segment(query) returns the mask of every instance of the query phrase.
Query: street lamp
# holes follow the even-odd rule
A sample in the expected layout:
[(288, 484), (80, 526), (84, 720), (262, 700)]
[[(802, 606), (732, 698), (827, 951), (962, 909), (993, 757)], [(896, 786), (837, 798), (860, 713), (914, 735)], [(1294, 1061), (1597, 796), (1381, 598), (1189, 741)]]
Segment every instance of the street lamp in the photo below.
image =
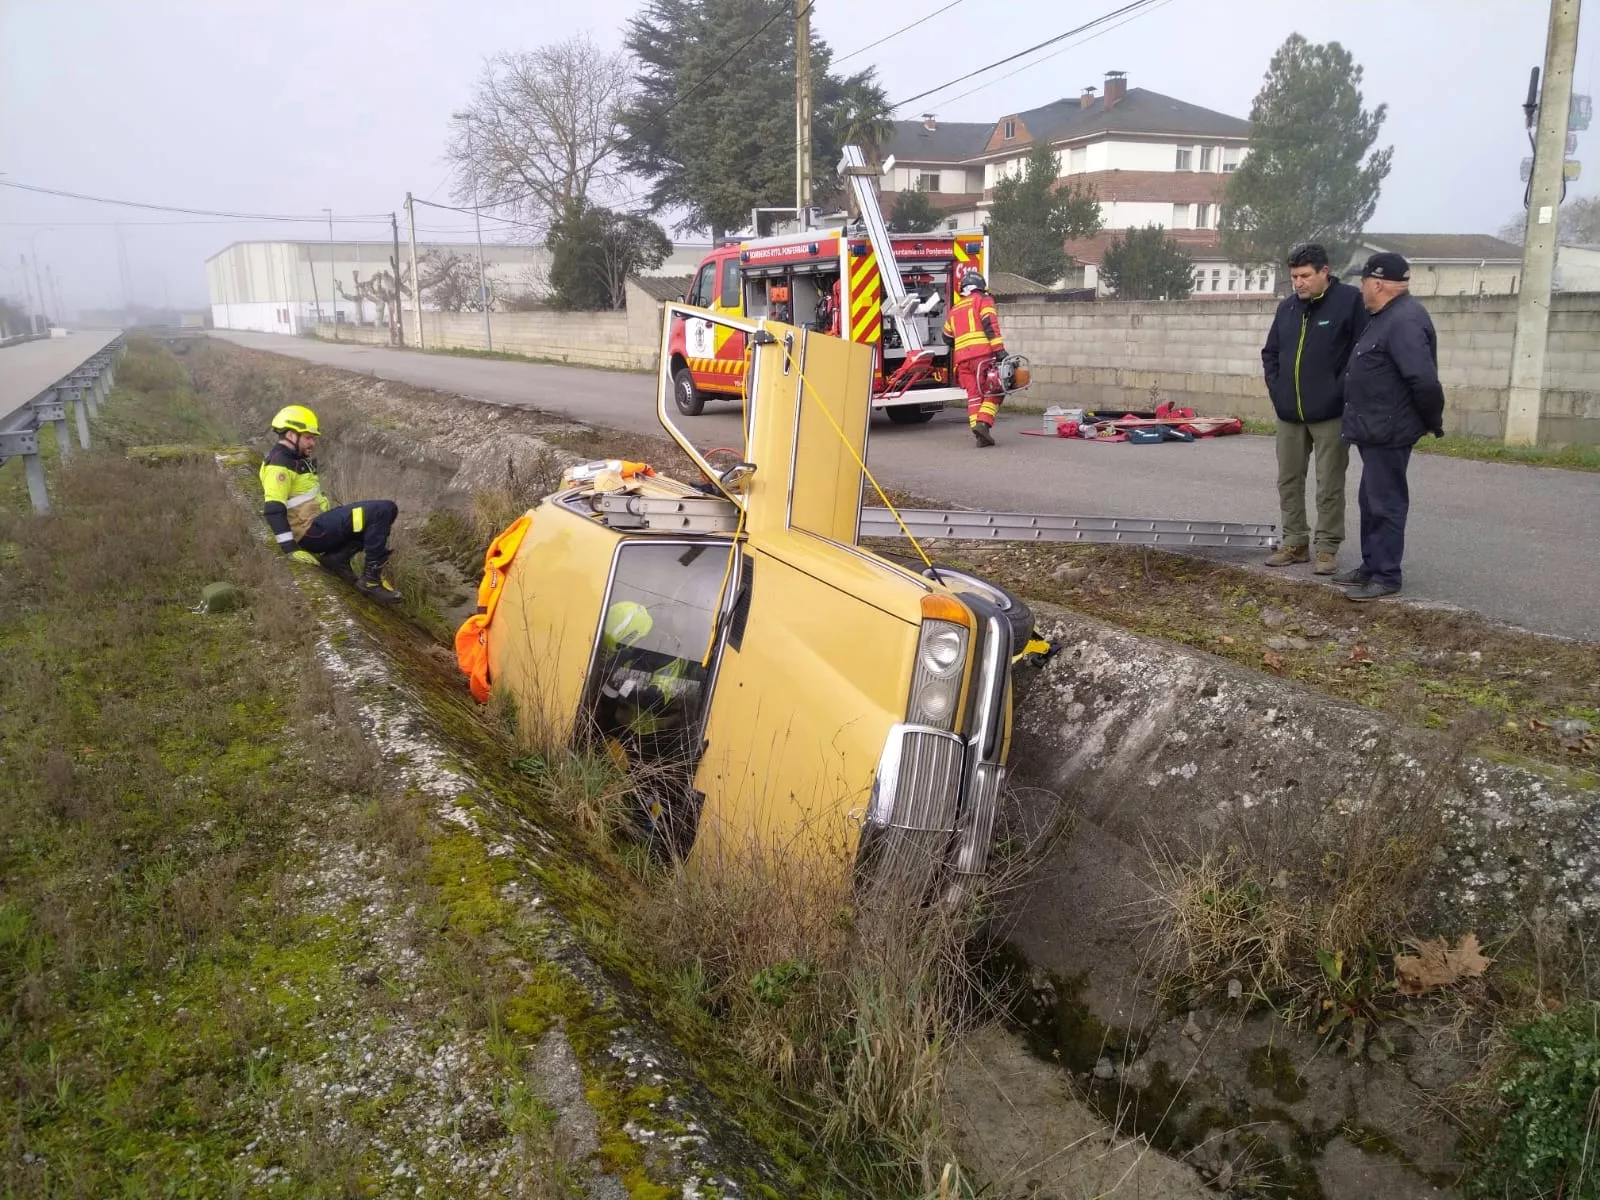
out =
[(468, 157), (468, 168), (472, 183), (472, 204), (475, 223), (478, 257), (480, 292), (480, 301), (484, 315), (486, 350), (492, 351), (492, 331), (485, 275), (481, 229), (481, 216), (479, 212), (476, 179), (476, 165), (472, 151), (472, 114), (466, 110), (452, 113), (452, 118), (464, 123), (467, 135)]

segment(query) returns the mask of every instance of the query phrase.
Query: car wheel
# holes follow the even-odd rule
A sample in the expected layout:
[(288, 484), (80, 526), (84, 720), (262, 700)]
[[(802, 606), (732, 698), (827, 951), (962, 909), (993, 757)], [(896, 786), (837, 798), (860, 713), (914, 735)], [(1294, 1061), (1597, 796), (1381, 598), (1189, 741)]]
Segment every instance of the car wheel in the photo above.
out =
[(674, 399), (679, 412), (687, 416), (696, 416), (701, 414), (705, 406), (705, 397), (698, 391), (688, 367), (680, 367), (674, 373)]
[(925, 411), (919, 408), (903, 405), (889, 407), (884, 410), (891, 422), (900, 425), (908, 425), (921, 424), (930, 421), (935, 414), (935, 410)]
[(925, 577), (942, 582), (956, 592), (967, 591), (975, 592), (997, 607), (1010, 628), (1013, 655), (1020, 652), (1033, 635), (1035, 623), (1031, 609), (1024, 601), (1002, 586), (958, 568), (936, 564), (931, 567), (925, 567), (922, 572)]

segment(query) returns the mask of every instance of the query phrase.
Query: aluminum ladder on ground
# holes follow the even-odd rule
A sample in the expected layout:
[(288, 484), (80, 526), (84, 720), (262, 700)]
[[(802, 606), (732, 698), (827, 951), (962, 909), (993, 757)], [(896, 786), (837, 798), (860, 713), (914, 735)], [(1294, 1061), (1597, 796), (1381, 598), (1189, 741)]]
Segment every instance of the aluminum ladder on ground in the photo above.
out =
[[(979, 541), (1071, 542), (1171, 547), (1214, 547), (1275, 548), (1280, 542), (1277, 526), (1270, 524), (1118, 517), (1099, 517), (983, 511), (898, 509), (899, 520), (916, 538)], [(901, 526), (887, 508), (863, 508), (859, 537), (901, 537)]]
[[(1205, 547), (1274, 548), (1280, 543), (1278, 528), (1270, 524), (1117, 517), (1097, 517), (960, 510), (899, 509), (899, 517), (911, 534), (920, 539), (1022, 542), (1069, 542), (1169, 547)], [(697, 533), (734, 532), (739, 526), (738, 509), (729, 499), (711, 496), (652, 497), (618, 492), (596, 494), (590, 502), (593, 509), (611, 528), (658, 532)], [(895, 538), (903, 535), (900, 525), (886, 508), (862, 508), (859, 537)]]

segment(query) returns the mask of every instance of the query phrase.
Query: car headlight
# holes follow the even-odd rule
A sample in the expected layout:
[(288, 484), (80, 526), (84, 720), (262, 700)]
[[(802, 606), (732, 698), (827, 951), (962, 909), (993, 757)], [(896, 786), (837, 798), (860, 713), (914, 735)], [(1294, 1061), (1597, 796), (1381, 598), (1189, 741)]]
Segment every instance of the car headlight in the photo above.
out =
[(970, 640), (970, 631), (966, 625), (943, 619), (925, 619), (922, 624), (907, 714), (908, 722), (953, 731), (957, 710), (960, 688)]

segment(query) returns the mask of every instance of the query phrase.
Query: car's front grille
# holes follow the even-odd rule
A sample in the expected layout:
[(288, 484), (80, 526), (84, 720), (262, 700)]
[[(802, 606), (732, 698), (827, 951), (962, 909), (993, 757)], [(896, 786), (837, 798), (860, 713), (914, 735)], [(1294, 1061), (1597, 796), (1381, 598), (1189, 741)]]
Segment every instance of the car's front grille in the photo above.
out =
[(872, 825), (863, 849), (869, 860), (872, 884), (923, 896), (946, 867), (954, 833), (964, 767), (965, 747), (959, 736), (925, 727), (899, 726), (892, 730), (879, 770)]

